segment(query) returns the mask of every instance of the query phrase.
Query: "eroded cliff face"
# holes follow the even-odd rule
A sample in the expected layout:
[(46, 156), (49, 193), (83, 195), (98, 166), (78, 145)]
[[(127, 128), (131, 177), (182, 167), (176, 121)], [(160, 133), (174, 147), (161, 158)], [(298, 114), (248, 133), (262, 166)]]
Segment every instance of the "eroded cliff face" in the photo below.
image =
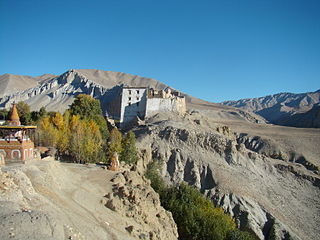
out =
[(240, 227), (252, 229), (260, 239), (310, 239), (318, 239), (320, 235), (318, 226), (320, 219), (320, 178), (316, 165), (310, 166), (308, 159), (299, 163), (296, 158), (288, 155), (287, 150), (276, 143), (262, 138), (234, 132), (229, 127), (203, 121), (206, 117), (199, 114), (188, 114), (181, 118), (177, 117), (173, 120), (165, 120), (158, 118), (150, 120), (146, 125), (135, 130), (138, 136), (139, 147), (150, 157), (145, 157), (141, 167), (146, 165), (149, 160), (163, 161), (162, 175), (170, 185), (184, 181), (195, 186), (207, 196), (233, 216)]
[(160, 240), (164, 239), (173, 240), (178, 238), (177, 228), (172, 216), (171, 213), (163, 209), (160, 205), (159, 195), (150, 187), (150, 182), (146, 179), (137, 171), (132, 171), (126, 170), (115, 175), (112, 180), (113, 184), (112, 193), (109, 193), (105, 196), (106, 200), (105, 206), (127, 218), (133, 220), (125, 228), (131, 235), (139, 239), (156, 239)]

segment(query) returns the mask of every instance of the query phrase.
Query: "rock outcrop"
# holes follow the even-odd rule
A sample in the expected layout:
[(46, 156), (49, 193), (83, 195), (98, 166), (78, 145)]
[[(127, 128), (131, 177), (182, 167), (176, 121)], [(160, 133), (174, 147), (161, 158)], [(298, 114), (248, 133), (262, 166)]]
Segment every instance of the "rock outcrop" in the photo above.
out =
[(119, 173), (111, 180), (114, 184), (112, 188), (113, 192), (106, 195), (106, 207), (126, 217), (131, 218), (133, 223), (127, 225), (126, 229), (131, 235), (140, 239), (150, 239), (154, 240), (169, 239), (177, 239), (178, 237), (177, 228), (170, 212), (166, 211), (160, 206), (160, 202), (158, 194), (150, 187), (150, 182), (143, 177), (136, 171), (130, 171), (126, 170), (125, 172)]
[[(192, 116), (187, 116), (173, 120), (154, 121), (147, 122), (145, 127), (136, 128), (140, 148), (146, 153), (152, 153), (148, 161), (163, 161), (161, 172), (167, 183), (174, 184), (184, 181), (195, 186), (207, 196), (233, 216), (240, 227), (252, 229), (260, 239), (273, 239), (269, 236), (277, 237), (274, 239), (316, 239), (320, 237), (317, 225), (320, 220), (320, 201), (319, 174), (317, 170), (306, 162), (301, 164), (296, 157), (290, 155), (285, 144), (279, 145), (276, 140), (234, 132), (227, 126), (215, 125), (199, 113), (196, 118), (200, 121), (195, 122)], [(148, 162), (144, 158), (144, 165)]]

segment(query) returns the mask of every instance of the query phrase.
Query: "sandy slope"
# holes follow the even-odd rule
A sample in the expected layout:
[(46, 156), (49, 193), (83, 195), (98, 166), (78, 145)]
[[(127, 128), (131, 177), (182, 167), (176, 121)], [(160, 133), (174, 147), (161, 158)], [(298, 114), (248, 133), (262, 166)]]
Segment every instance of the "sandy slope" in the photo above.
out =
[[(11, 239), (14, 235), (15, 239), (89, 239), (103, 239), (122, 240), (137, 239), (137, 235), (144, 229), (148, 229), (148, 224), (142, 223), (137, 223), (135, 217), (128, 217), (120, 210), (125, 207), (120, 201), (115, 212), (106, 207), (106, 194), (112, 194), (114, 184), (111, 180), (117, 173), (102, 168), (94, 165), (89, 166), (69, 163), (60, 163), (51, 159), (36, 161), (22, 165), (15, 165), (2, 167), (0, 174), (0, 240)], [(129, 226), (134, 226), (136, 236), (125, 229)], [(156, 223), (153, 219), (158, 219), (155, 214), (147, 217)], [(142, 199), (143, 202), (153, 203), (153, 199)], [(158, 211), (164, 211), (161, 207), (151, 206)], [(143, 216), (147, 209), (139, 210)], [(147, 184), (144, 189), (150, 189), (147, 191), (153, 191)], [(134, 181), (140, 181), (140, 187), (142, 183), (138, 176)], [(127, 201), (124, 195), (122, 201)]]

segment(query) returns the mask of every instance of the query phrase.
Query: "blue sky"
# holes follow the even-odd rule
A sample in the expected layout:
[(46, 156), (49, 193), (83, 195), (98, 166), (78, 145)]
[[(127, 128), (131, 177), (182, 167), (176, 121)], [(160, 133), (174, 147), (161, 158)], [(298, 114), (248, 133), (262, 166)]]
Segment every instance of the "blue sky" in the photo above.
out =
[(217, 102), (226, 100), (255, 97), (281, 92), (299, 92), (314, 91), (320, 88), (320, 0), (208, 0), (79, 0), (0, 0), (0, 74), (8, 73), (37, 76), (45, 73), (60, 74), (71, 68), (97, 69), (124, 72), (154, 78), (191, 95), (210, 101)]

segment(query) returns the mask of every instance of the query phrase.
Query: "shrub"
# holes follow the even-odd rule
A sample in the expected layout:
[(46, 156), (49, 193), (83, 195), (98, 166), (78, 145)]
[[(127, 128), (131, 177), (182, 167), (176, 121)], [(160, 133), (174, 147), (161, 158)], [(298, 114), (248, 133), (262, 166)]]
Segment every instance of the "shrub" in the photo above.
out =
[(122, 140), (122, 150), (120, 156), (120, 160), (129, 164), (136, 164), (138, 160), (137, 150), (135, 145), (136, 143), (135, 134), (131, 131), (129, 131)]
[(162, 178), (159, 173), (163, 163), (161, 161), (157, 161), (155, 160), (148, 164), (147, 169), (145, 173), (145, 177), (149, 179), (151, 182), (151, 186), (155, 191), (161, 195), (164, 190), (165, 192), (166, 186)]
[(161, 195), (161, 202), (166, 209), (172, 212), (174, 219), (178, 226), (179, 238), (182, 239), (202, 240), (211, 239), (221, 240), (226, 239), (227, 233), (235, 228), (235, 224), (232, 218), (223, 212), (222, 208), (216, 208), (211, 201), (207, 199), (196, 189), (182, 182), (178, 187), (171, 187)]
[(259, 240), (259, 238), (258, 238), (251, 233), (245, 231), (241, 231), (238, 229), (233, 229), (235, 230), (231, 231), (227, 234), (227, 240)]
[(155, 160), (148, 165), (145, 175), (147, 178), (151, 180), (151, 185), (155, 191), (159, 193), (161, 201), (161, 205), (167, 210), (172, 212), (173, 217), (178, 227), (179, 239), (198, 240), (206, 240), (210, 239), (219, 240), (257, 240), (253, 234), (247, 232), (243, 232), (236, 228), (235, 222), (229, 215), (225, 214), (222, 208), (217, 208), (210, 200), (205, 197), (195, 188), (184, 183), (177, 186), (167, 187), (164, 182), (159, 173), (159, 169), (161, 169), (161, 161), (155, 161)]

